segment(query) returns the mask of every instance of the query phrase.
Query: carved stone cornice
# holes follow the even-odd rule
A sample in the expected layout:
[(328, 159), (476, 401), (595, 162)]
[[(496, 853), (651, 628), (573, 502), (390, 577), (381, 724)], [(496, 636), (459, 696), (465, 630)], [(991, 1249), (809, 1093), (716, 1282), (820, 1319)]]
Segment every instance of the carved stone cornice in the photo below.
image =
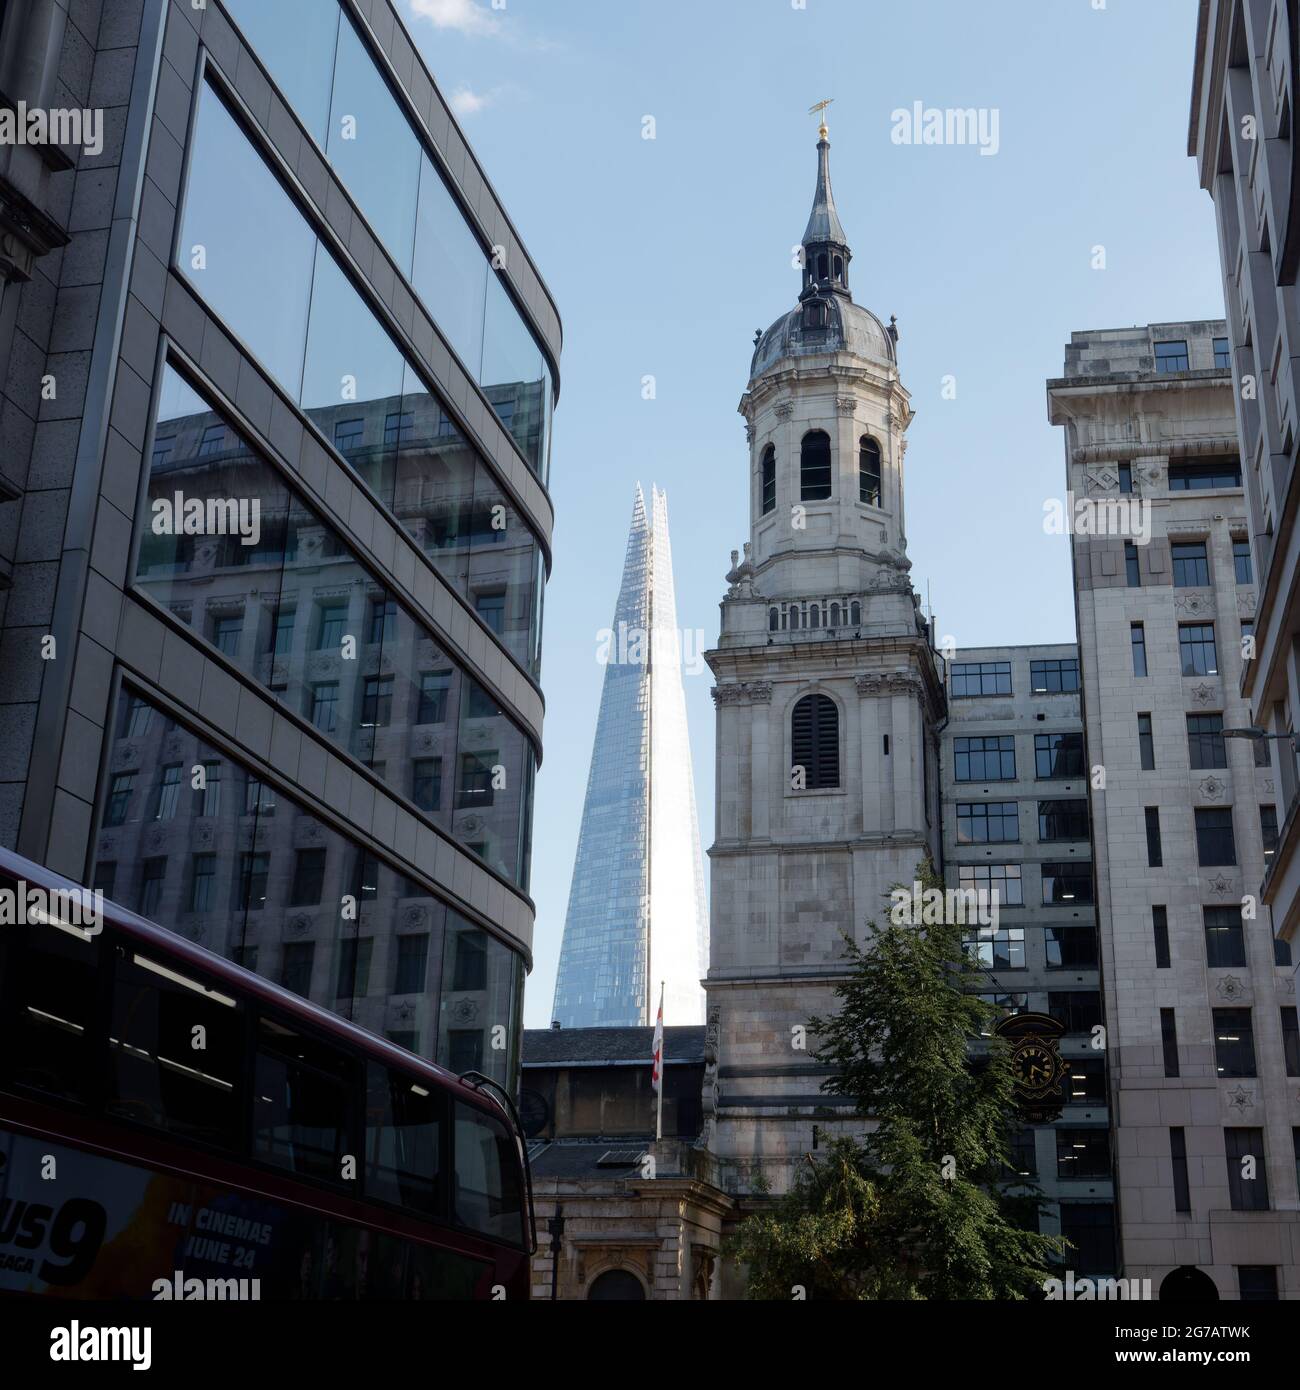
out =
[(793, 404), (788, 402), (784, 402), (777, 405), (774, 410), (776, 417), (781, 420), (787, 420), (791, 418), (793, 414), (794, 408)]
[(924, 694), (922, 682), (918, 678), (902, 673), (870, 673), (859, 675), (854, 679), (858, 694), (862, 698), (901, 694), (912, 694), (920, 697)]
[(712, 688), (711, 695), (716, 706), (735, 705), (771, 704), (773, 695), (772, 682), (764, 681), (724, 683), (723, 685)]
[(856, 412), (857, 400), (853, 397), (838, 397), (836, 402), (838, 412), (842, 415), (851, 416)]

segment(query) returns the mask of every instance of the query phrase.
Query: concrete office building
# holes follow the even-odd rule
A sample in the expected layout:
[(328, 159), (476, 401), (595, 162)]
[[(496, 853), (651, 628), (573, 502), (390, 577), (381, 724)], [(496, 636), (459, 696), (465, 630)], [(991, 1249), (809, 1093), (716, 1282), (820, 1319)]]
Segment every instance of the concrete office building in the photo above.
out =
[(389, 0), (318, 0), (314, 4), (165, 0), (0, 6), (0, 89), (13, 102), (104, 111), (102, 147), (0, 149), (2, 478), (0, 485), (0, 841), (440, 1062), (514, 1078), (534, 913), (528, 886), (532, 782), (541, 747), (540, 614), (553, 518), (546, 486), (561, 330), (554, 303)]
[(1251, 715), (1241, 692), (1243, 640), (1251, 635), (1258, 604), (1223, 322), (1188, 322), (1073, 334), (1061, 377), (1048, 382), (1049, 418), (1064, 429), (1067, 487), (1078, 521), (1072, 543), (1095, 865), (1122, 1275), (1150, 1279), (1163, 1297), (1300, 1298), (1300, 1213), (1296, 1144), (1300, 1123), (1300, 1054), (1293, 975), (1285, 943), (1274, 942), (1268, 908), (1256, 896), (1277, 837), (1277, 771), (1266, 744), (1224, 738), (1224, 730), (1246, 726)]
[(1079, 1276), (1115, 1273), (1114, 1206), (1104, 1050), (1095, 1045), (1102, 1012), (1077, 648), (1073, 644), (964, 649), (952, 653), (947, 666), (949, 711), (941, 752), (945, 878), (950, 887), (998, 893), (997, 925), (969, 927), (968, 946), (988, 975), (987, 999), (1015, 1016), (1047, 1016), (1061, 1026), (1055, 1045), (1066, 1067), (1056, 1117), (1026, 1123), (1017, 1136), (1013, 1167), (1033, 1183), (1045, 1204), (1038, 1227), (1043, 1233), (1067, 1235), (1074, 1247), (1066, 1262)]
[[(1278, 0), (1200, 0), (1188, 151), (1196, 159), (1201, 185), (1213, 198), (1222, 259), (1227, 342), (1243, 471), (1244, 492), (1257, 579), (1254, 659), (1243, 667), (1241, 686), (1254, 724), (1274, 735), (1290, 735), (1300, 715), (1300, 528), (1296, 525), (1300, 491), (1295, 487), (1300, 309), (1296, 280), (1300, 264), (1300, 174), (1294, 147), (1297, 47), (1295, 7)], [(1279, 837), (1260, 889), (1278, 933), (1290, 943), (1293, 961), (1300, 960), (1300, 761), (1288, 738), (1275, 742)]]

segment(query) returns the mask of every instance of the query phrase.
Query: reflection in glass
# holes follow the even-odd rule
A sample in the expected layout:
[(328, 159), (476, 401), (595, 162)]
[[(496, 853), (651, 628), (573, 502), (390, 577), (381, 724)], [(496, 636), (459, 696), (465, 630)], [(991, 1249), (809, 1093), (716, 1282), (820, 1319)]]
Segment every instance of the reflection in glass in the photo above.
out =
[(478, 241), (470, 229), (460, 209), (427, 154), (422, 154), (417, 226), (415, 239), (412, 283), (434, 319), (472, 377), (478, 379), (482, 365), (485, 298), (490, 268)]
[(312, 0), (225, 0), (225, 6), (244, 34), (250, 46), (267, 65), (283, 95), (317, 142), (324, 143), (330, 109), (331, 85), (340, 12), (335, 4)]

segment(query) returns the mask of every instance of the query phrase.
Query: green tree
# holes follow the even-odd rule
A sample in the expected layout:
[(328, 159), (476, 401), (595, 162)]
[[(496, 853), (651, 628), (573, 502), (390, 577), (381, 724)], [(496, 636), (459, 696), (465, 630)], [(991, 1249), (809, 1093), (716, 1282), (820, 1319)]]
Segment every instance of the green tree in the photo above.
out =
[[(750, 1265), (750, 1296), (789, 1298), (795, 1285), (820, 1298), (1015, 1299), (1034, 1295), (1048, 1275), (1046, 1261), (1066, 1244), (1018, 1226), (1026, 1202), (1005, 1192), (1010, 1134), (1015, 1122), (1014, 1082), (1007, 1045), (991, 1033), (999, 1011), (972, 992), (987, 985), (987, 977), (963, 947), (961, 925), (940, 911), (922, 925), (892, 921), (877, 929), (866, 951), (845, 938), (850, 977), (835, 990), (841, 1006), (835, 1016), (809, 1020), (819, 1040), (813, 1056), (835, 1068), (822, 1090), (854, 1099), (857, 1113), (874, 1124), (860, 1141), (842, 1140), (805, 1169), (775, 1209), (742, 1222), (730, 1252)], [(923, 889), (943, 888), (928, 861), (917, 872)]]

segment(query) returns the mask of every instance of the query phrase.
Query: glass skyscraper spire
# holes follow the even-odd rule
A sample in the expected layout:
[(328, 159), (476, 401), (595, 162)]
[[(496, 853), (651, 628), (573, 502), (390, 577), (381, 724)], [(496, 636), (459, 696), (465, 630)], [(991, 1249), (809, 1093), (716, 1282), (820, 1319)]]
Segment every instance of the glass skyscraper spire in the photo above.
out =
[(652, 487), (650, 512), (638, 484), (621, 585), (612, 626), (604, 642), (605, 676), (568, 906), (552, 1017), (566, 1027), (644, 1025), (653, 1021), (663, 983), (666, 1022), (676, 1025), (704, 1022), (704, 996), (699, 983), (707, 968), (706, 923), (702, 863), (686, 715), (665, 493)]

